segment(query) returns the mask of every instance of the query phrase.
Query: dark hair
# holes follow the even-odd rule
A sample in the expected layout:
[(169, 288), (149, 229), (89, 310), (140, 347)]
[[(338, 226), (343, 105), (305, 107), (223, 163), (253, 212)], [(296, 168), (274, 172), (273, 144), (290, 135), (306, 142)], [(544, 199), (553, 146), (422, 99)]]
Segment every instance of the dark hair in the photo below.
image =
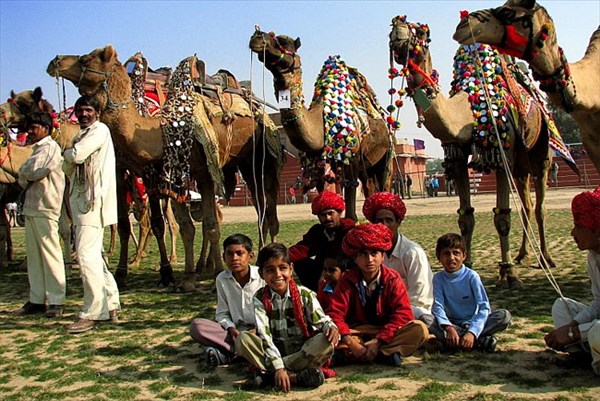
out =
[(286, 246), (280, 243), (271, 243), (262, 248), (259, 252), (257, 258), (257, 265), (259, 268), (259, 270), (263, 268), (269, 259), (276, 258), (283, 259), (287, 264), (291, 263), (288, 250)]
[(53, 125), (52, 118), (48, 112), (39, 111), (34, 113), (27, 117), (26, 124), (27, 130), (33, 124), (37, 124), (48, 127), (50, 132), (51, 132)]
[(342, 271), (340, 272), (344, 272), (353, 268), (356, 266), (354, 260), (342, 253), (340, 253), (337, 257), (333, 256), (329, 256), (324, 259), (331, 259), (335, 260), (336, 266)]
[(458, 248), (462, 250), (466, 255), (466, 244), (464, 239), (461, 235), (454, 233), (447, 233), (438, 238), (436, 246), (436, 256), (439, 261), (440, 255), (442, 250), (446, 248)]
[(253, 247), (253, 243), (251, 239), (247, 236), (243, 234), (237, 233), (239, 234), (234, 234), (227, 237), (223, 242), (223, 247), (224, 251), (229, 245), (243, 245), (248, 253), (252, 252)]
[(74, 108), (76, 110), (81, 106), (89, 106), (93, 107), (96, 112), (100, 113), (100, 106), (99, 101), (95, 97), (84, 95), (79, 98), (75, 103)]

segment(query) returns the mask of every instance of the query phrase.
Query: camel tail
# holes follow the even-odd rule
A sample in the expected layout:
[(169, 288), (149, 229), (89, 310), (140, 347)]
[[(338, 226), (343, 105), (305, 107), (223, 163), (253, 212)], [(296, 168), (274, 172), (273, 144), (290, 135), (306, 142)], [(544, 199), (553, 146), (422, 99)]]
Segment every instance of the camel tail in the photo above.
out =
[(590, 39), (590, 42), (587, 48), (585, 55), (586, 56), (594, 54), (598, 52), (600, 48), (600, 25), (592, 35)]

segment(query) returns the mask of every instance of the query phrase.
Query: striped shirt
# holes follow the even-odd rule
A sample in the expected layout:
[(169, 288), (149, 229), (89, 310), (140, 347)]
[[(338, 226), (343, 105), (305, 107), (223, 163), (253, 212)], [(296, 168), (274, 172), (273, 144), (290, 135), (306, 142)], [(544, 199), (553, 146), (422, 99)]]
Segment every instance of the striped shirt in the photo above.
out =
[[(271, 316), (267, 316), (266, 308), (262, 301), (264, 288), (256, 292), (254, 299), (254, 305), (256, 317), (257, 333), (263, 341), (267, 366), (272, 365), (275, 370), (284, 368), (283, 357), (299, 351), (306, 340), (303, 335), (300, 327), (296, 325), (289, 288), (283, 297), (273, 291), (271, 299), (273, 306)], [(324, 332), (331, 327), (336, 327), (329, 316), (325, 314), (314, 292), (304, 286), (298, 286), (303, 307), (304, 316), (310, 332), (317, 330)]]

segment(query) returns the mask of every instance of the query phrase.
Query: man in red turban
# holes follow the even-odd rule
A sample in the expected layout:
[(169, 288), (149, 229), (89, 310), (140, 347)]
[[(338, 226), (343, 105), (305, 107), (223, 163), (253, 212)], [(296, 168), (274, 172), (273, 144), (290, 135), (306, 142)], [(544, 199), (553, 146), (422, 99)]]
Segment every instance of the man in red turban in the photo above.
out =
[(392, 247), (392, 233), (387, 227), (381, 224), (366, 223), (355, 227), (345, 236), (342, 245), (343, 252), (354, 260), (357, 267), (346, 272), (336, 286), (327, 312), (338, 327), (343, 343), (336, 352), (335, 359), (336, 363), (341, 363), (345, 360), (356, 360), (366, 362), (378, 361), (400, 367), (403, 356), (409, 356), (429, 338), (428, 329), (422, 321), (414, 319), (407, 291), (400, 274), (384, 265), (383, 260), (385, 252)]
[(312, 213), (318, 217), (319, 223), (312, 226), (299, 242), (289, 248), (290, 259), (301, 283), (305, 286), (316, 292), (323, 269), (323, 263), (326, 258), (336, 258), (341, 252), (341, 244), (344, 236), (355, 224), (354, 220), (340, 217), (345, 208), (344, 198), (334, 192), (325, 190), (313, 200), (311, 207)]
[(377, 192), (366, 199), (363, 206), (363, 214), (371, 223), (380, 223), (388, 227), (393, 234), (393, 246), (384, 253), (384, 264), (400, 274), (406, 286), (415, 318), (423, 321), (429, 329), (434, 322), (434, 318), (431, 312), (433, 301), (433, 288), (432, 284), (433, 274), (426, 255), (421, 246), (400, 233), (400, 226), (406, 215), (406, 207), (400, 196), (387, 192)]
[(569, 298), (557, 298), (552, 308), (552, 315), (554, 323), (554, 329), (545, 336), (545, 341), (548, 346), (556, 350), (569, 352), (573, 356), (583, 355), (589, 358), (588, 354), (591, 353), (593, 371), (600, 376), (600, 186), (592, 192), (583, 192), (574, 197), (571, 206), (574, 223), (571, 233), (579, 249), (588, 251), (587, 262), (587, 270), (591, 281), (593, 301), (588, 305)]

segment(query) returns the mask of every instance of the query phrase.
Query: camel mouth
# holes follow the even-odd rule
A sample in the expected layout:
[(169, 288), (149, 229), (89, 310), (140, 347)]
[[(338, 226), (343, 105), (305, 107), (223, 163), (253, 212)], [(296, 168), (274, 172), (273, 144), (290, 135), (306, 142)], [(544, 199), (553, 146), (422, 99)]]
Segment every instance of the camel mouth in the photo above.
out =
[(460, 44), (467, 45), (469, 45), (475, 43), (475, 41), (472, 36), (467, 32), (462, 30), (458, 30), (454, 33), (453, 37), (453, 41), (454, 40)]

